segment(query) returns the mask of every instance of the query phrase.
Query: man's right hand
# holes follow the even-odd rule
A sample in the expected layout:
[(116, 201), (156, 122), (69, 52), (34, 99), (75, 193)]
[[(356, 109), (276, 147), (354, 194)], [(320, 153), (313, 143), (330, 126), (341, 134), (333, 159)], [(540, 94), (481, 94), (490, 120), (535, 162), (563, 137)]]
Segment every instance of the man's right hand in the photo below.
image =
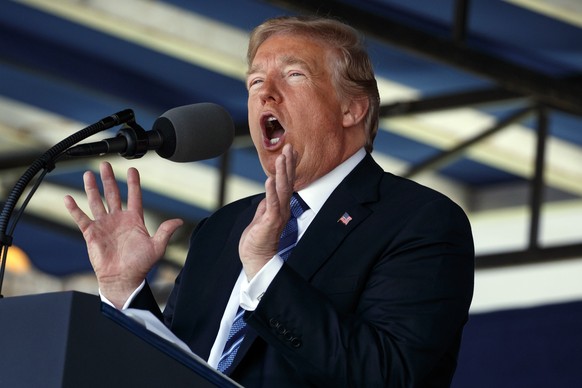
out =
[(295, 172), (298, 155), (288, 143), (276, 160), (276, 174), (267, 178), (265, 185), (266, 195), (259, 205), (252, 221), (243, 232), (239, 244), (239, 254), (248, 282), (252, 279), (269, 260), (276, 254), (281, 233), (290, 217), (290, 199), (293, 193), (295, 178)]
[(128, 195), (127, 208), (123, 210), (120, 194), (111, 165), (104, 161), (100, 166), (101, 180), (103, 184), (105, 205), (98, 188), (95, 176), (92, 172), (86, 172), (83, 177), (88, 203), (93, 219), (83, 212), (72, 197), (68, 195), (64, 198), (65, 206), (81, 231), (86, 242), (90, 260), (97, 278), (101, 294), (119, 308), (123, 306), (131, 294), (142, 282), (152, 267), (163, 255), (171, 236), (183, 222), (178, 219), (167, 220), (161, 224), (155, 234), (151, 237), (145, 225), (139, 175), (135, 168), (129, 168), (127, 175)]

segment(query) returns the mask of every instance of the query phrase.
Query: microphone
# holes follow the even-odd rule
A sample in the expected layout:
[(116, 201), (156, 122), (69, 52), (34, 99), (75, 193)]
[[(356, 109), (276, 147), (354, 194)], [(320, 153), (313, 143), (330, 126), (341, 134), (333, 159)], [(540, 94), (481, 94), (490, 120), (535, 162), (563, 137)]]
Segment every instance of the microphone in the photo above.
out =
[(92, 143), (81, 144), (70, 148), (66, 151), (66, 155), (72, 157), (84, 157), (117, 153), (128, 159), (140, 158), (149, 150), (155, 150), (159, 156), (175, 162), (190, 162), (217, 157), (229, 149), (234, 139), (234, 123), (229, 113), (221, 106), (211, 103), (199, 103), (172, 108), (156, 119), (151, 131), (146, 131), (134, 121), (128, 122), (119, 131), (115, 137)]

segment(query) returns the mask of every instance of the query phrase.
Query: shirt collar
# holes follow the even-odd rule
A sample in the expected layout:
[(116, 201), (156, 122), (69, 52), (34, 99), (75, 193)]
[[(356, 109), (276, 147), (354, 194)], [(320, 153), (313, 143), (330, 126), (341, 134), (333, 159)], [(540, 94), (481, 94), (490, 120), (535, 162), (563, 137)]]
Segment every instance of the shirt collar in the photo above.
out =
[(365, 156), (366, 152), (364, 148), (361, 148), (353, 155), (331, 171), (314, 182), (307, 187), (298, 192), (301, 197), (309, 207), (312, 210), (317, 214), (334, 190), (341, 182), (355, 167)]

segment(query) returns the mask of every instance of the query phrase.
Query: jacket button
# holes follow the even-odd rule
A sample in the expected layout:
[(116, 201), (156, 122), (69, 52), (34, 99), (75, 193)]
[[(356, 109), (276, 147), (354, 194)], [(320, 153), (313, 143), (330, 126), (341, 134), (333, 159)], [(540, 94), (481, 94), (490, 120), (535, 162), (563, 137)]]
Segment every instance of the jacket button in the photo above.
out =
[(300, 339), (298, 337), (294, 337), (289, 340), (291, 345), (293, 348), (297, 348), (301, 347), (302, 343)]

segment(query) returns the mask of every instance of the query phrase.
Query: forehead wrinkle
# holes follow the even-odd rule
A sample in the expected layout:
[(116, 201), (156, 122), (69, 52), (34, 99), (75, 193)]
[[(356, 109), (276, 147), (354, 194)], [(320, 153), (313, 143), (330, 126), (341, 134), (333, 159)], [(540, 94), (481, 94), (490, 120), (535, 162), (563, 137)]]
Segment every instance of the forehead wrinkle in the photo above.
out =
[(306, 61), (302, 59), (292, 55), (283, 55), (280, 59), (281, 64), (285, 66), (294, 65), (300, 65), (305, 67), (309, 70), (311, 67)]
[[(313, 70), (309, 63), (302, 59), (296, 56), (292, 55), (283, 55), (277, 58), (277, 62), (284, 66), (295, 65), (299, 65), (304, 67), (311, 72)], [(254, 73), (261, 72), (264, 67), (262, 64), (254, 64), (247, 70), (247, 76)]]

